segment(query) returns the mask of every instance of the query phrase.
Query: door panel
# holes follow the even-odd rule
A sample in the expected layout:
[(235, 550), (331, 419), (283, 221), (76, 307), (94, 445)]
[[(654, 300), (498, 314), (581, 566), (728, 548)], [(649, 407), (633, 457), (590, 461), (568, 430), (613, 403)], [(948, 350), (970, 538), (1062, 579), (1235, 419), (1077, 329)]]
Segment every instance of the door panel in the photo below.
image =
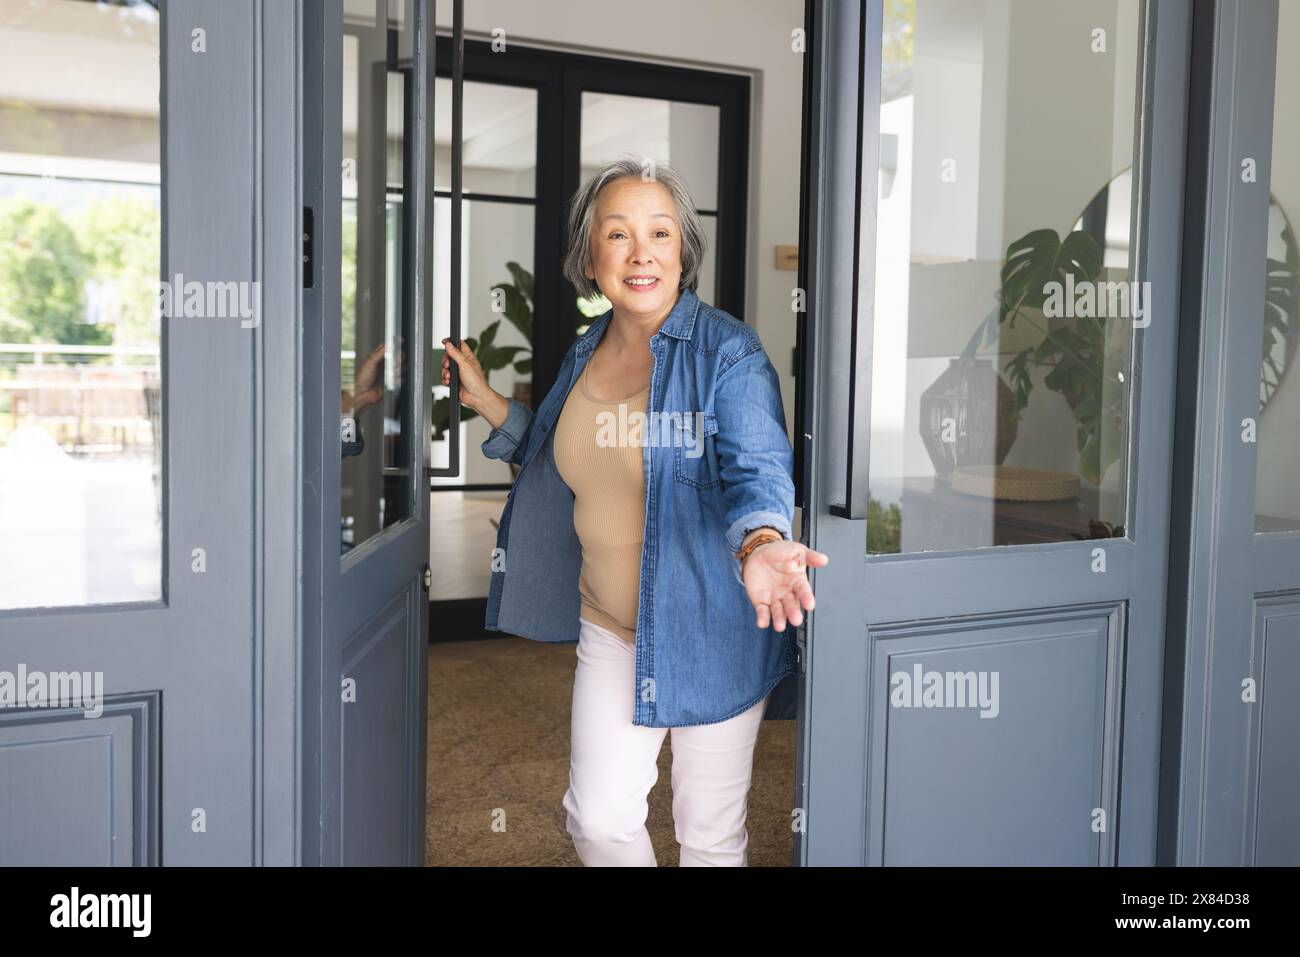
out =
[(1094, 808), (1114, 806), (1119, 754), (1119, 707), (1123, 684), (1123, 607), (1101, 608), (970, 621), (963, 629), (926, 624), (872, 630), (872, 687), (888, 686), (889, 694), (873, 701), (871, 755), (873, 864), (906, 865), (1096, 865), (1114, 860), (1114, 838), (1073, 824), (1089, 818)]
[[(1300, 748), (1295, 731), (1300, 727), (1300, 708), (1293, 690), (1300, 681), (1300, 458), (1295, 438), (1300, 432), (1300, 323), (1300, 248), (1293, 224), (1300, 216), (1300, 124), (1290, 105), (1298, 76), (1290, 54), (1300, 43), (1300, 4), (1289, 0), (1278, 4), (1275, 38), (1269, 198), (1264, 239), (1267, 262), (1260, 395), (1258, 450), (1255, 466), (1254, 528), (1251, 543), (1257, 569), (1265, 555), (1277, 571), (1251, 580), (1255, 602), (1251, 671), (1260, 688), (1251, 733), (1251, 764), (1247, 779), (1249, 860), (1259, 866), (1295, 866), (1300, 863), (1300, 844), (1294, 815), (1300, 806)], [(1269, 9), (1249, 11), (1267, 26)], [(1256, 243), (1260, 224), (1256, 216), (1253, 223)]]
[[(881, 4), (812, 4), (813, 88), (805, 236), (809, 296), (806, 455), (811, 545), (833, 556), (814, 576), (819, 602), (808, 629), (799, 779), (808, 828), (796, 851), (802, 863), (1151, 863), (1154, 858), (1183, 155), (1190, 10), (1162, 4), (964, 3), (917, 0), (914, 20), (901, 22)], [(994, 720), (963, 707), (896, 708), (890, 681), (916, 664), (947, 679), (971, 671), (1000, 677), (1001, 706)], [(1131, 306), (1100, 318), (1070, 296), (1075, 283), (1095, 297), (1128, 281), (1151, 282), (1144, 315)], [(1051, 471), (998, 477), (1032, 481), (993, 488), (986, 478), (995, 465)], [(1013, 261), (1034, 250), (1052, 269), (1017, 278)], [(1131, 215), (1111, 181), (1131, 167)], [(946, 785), (964, 768), (968, 787)], [(1046, 484), (1066, 485), (1052, 502)]]
[(111, 701), (96, 718), (79, 709), (59, 709), (40, 716), (18, 713), (0, 719), (0, 778), (5, 781), (6, 810), (0, 835), (0, 858), (6, 865), (38, 863), (43, 866), (128, 866), (148, 862), (157, 844), (157, 695)]
[(1257, 744), (1248, 778), (1253, 789), (1253, 844), (1249, 849), (1252, 861), (1257, 866), (1295, 866), (1300, 860), (1300, 834), (1295, 825), (1296, 808), (1300, 808), (1300, 761), (1297, 757), (1296, 729), (1300, 727), (1300, 700), (1293, 693), (1296, 681), (1300, 680), (1300, 597), (1293, 591), (1288, 597), (1257, 599), (1252, 661), (1258, 663), (1253, 672), (1259, 676), (1259, 706), (1250, 737)]
[[(420, 773), (411, 758), (417, 739), (409, 716), (422, 712), (414, 695), (420, 684), (416, 671), (422, 658), (412, 646), (409, 635), (420, 633), (419, 621), (425, 609), (424, 592), (413, 583), (345, 642), (342, 657), (342, 674), (354, 680), (370, 699), (365, 706), (343, 708), (341, 778), (343, 860), (350, 865), (382, 865), (405, 860), (413, 838), (422, 849), (423, 835), (410, 833), (414, 823), (408, 804), (413, 783), (407, 776)], [(422, 779), (417, 790), (423, 796)]]
[(1300, 377), (1294, 368), (1298, 325), (1296, 291), (1300, 255), (1289, 223), (1300, 206), (1296, 171), (1299, 128), (1290, 105), (1296, 72), (1287, 54), (1300, 40), (1300, 6), (1288, 0), (1245, 3), (1226, 0), (1206, 20), (1216, 42), (1205, 54), (1205, 69), (1213, 71), (1201, 151), (1206, 216), (1198, 239), (1206, 252), (1198, 283), (1202, 355), (1196, 373), (1197, 390), (1184, 401), (1195, 414), (1195, 441), (1185, 456), (1197, 479), (1192, 498), (1182, 506), (1188, 530), (1185, 556), (1187, 645), (1176, 687), (1185, 702), (1186, 723), (1170, 745), (1179, 762), (1171, 789), (1180, 827), (1165, 838), (1178, 863), (1192, 865), (1297, 865), (1300, 849), (1294, 837), (1294, 810), (1300, 797), (1300, 748), (1296, 746), (1293, 684), (1299, 680), (1300, 544), (1295, 428), (1300, 405)]
[[(126, 397), (141, 395), (126, 373), (150, 364), (146, 337), (157, 334), (162, 413), (152, 437), (158, 449), (161, 526), (135, 516), (128, 527), (84, 512), (114, 507), (94, 498), (60, 500), (45, 510), (54, 524), (86, 520), (85, 530), (119, 536), (128, 553), (105, 553), (69, 571), (87, 587), (75, 606), (46, 593), (40, 607), (0, 612), (0, 671), (84, 674), (102, 682), (102, 716), (82, 719), (72, 734), (66, 707), (0, 708), (7, 771), (23, 760), (24, 784), (4, 792), (9, 803), (0, 817), (0, 860), (7, 864), (75, 863), (247, 865), (259, 859), (253, 798), (261, 746), (253, 732), (261, 713), (253, 682), (254, 661), (262, 649), (254, 605), (257, 470), (255, 465), (258, 396), (254, 362), (261, 304), (255, 281), (255, 184), (248, 171), (256, 149), (254, 4), (168, 0), (157, 12), (151, 4), (5, 3), (0, 8), (6, 29), (21, 22), (54, 32), (67, 52), (81, 49), (76, 72), (60, 71), (58, 57), (24, 75), (31, 99), (45, 98), (68, 152), (92, 151), (76, 169), (54, 168), (39, 200), (58, 207), (62, 180), (148, 182), (149, 156), (136, 153), (110, 170), (94, 152), (112, 145), (94, 131), (112, 127), (119, 98), (132, 100), (138, 125), (159, 124), (152, 173), (161, 195), (161, 233), (132, 226), (130, 203), (101, 211), (96, 242), (79, 240), (91, 266), (127, 265), (126, 273), (99, 272), (68, 288), (93, 294), (69, 304), (73, 323), (88, 315), (122, 320), (100, 326), (112, 354), (54, 359)], [(119, 474), (143, 466), (143, 499), (153, 496), (149, 450), (151, 409), (136, 402), (104, 409), (118, 416), (118, 430), (89, 429), (74, 449), (46, 448), (42, 460), (66, 475), (103, 466)], [(135, 298), (143, 289), (146, 307), (158, 303), (163, 277), (175, 281), (202, 283), (190, 309), (163, 308), (157, 320)], [(136, 601), (112, 583), (138, 559), (136, 585), (162, 582), (156, 601)], [(118, 348), (133, 328), (146, 339), (141, 353)], [(59, 98), (72, 96), (84, 111), (81, 120), (57, 109)], [(25, 734), (41, 742), (33, 753), (8, 747)], [(28, 461), (13, 476), (19, 483), (39, 477)], [(33, 563), (7, 582), (49, 571)], [(53, 745), (58, 737), (85, 741), (84, 748)], [(158, 572), (144, 556), (157, 549)], [(107, 754), (127, 762), (108, 769)], [(140, 504), (133, 492), (122, 508)]]
[[(316, 257), (304, 298), (304, 476), (306, 563), (304, 590), (305, 701), (320, 705), (306, 712), (305, 864), (419, 864), (423, 854), (427, 595), (424, 577), (429, 545), (427, 478), (429, 404), (424, 385), (429, 362), (427, 276), (431, 208), (428, 96), (432, 33), (424, 0), (335, 1), (304, 6), (304, 144), (301, 160)], [(385, 346), (383, 369), (372, 384), (362, 380), (364, 359)], [(367, 391), (375, 401), (360, 409)]]

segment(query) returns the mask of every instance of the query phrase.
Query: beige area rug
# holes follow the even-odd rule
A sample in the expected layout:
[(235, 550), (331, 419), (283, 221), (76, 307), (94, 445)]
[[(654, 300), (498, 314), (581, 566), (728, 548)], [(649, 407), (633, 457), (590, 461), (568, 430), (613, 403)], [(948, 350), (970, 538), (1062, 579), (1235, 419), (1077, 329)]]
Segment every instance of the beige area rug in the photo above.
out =
[[(559, 646), (523, 638), (431, 644), (430, 648), (426, 866), (582, 866), (565, 826), (562, 799), (568, 785), (570, 708), (576, 649), (573, 645)], [(756, 749), (748, 813), (749, 865), (790, 867), (792, 850), (791, 811), (794, 801), (795, 721), (764, 721)], [(660, 866), (677, 866), (679, 847), (675, 839), (672, 816), (670, 735), (666, 735), (659, 759), (659, 778), (650, 795), (647, 825)]]

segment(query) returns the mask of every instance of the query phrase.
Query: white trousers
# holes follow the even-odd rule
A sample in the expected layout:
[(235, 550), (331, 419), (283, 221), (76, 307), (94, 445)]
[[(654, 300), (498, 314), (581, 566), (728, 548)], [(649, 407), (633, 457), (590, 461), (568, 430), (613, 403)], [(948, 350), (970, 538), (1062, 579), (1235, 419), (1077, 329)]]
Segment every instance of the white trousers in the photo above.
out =
[(753, 753), (767, 698), (724, 722), (668, 729), (633, 725), (635, 647), (609, 630), (581, 618), (572, 706), (570, 786), (563, 800), (569, 832), (584, 866), (658, 866), (645, 823), (648, 815), (648, 794), (658, 778), (657, 760), (666, 731), (671, 730), (673, 812), (676, 837), (680, 845), (679, 866), (748, 866), (747, 801), (752, 778)]

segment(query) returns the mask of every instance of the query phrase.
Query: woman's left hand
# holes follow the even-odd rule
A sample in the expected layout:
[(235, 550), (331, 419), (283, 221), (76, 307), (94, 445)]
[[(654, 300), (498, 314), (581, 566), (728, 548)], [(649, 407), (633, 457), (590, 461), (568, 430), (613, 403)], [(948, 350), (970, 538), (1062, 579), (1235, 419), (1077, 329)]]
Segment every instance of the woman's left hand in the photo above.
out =
[(806, 575), (806, 567), (820, 567), (829, 563), (829, 556), (808, 547), (797, 541), (784, 540), (765, 543), (752, 551), (746, 559), (742, 568), (742, 578), (749, 598), (757, 612), (757, 627), (764, 628), (774, 622), (776, 631), (784, 631), (788, 622), (797, 627), (803, 623), (803, 610), (811, 611), (815, 604), (812, 587)]

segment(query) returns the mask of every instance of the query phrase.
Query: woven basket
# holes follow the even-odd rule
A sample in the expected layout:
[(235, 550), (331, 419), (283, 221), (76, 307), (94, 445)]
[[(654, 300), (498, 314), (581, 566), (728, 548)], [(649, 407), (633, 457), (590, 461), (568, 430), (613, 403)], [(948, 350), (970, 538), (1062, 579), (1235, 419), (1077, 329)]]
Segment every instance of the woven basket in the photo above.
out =
[(1076, 497), (1080, 488), (1079, 475), (1059, 471), (1010, 466), (981, 465), (956, 468), (951, 476), (951, 485), (954, 491), (986, 498), (1020, 501), (1057, 501)]

